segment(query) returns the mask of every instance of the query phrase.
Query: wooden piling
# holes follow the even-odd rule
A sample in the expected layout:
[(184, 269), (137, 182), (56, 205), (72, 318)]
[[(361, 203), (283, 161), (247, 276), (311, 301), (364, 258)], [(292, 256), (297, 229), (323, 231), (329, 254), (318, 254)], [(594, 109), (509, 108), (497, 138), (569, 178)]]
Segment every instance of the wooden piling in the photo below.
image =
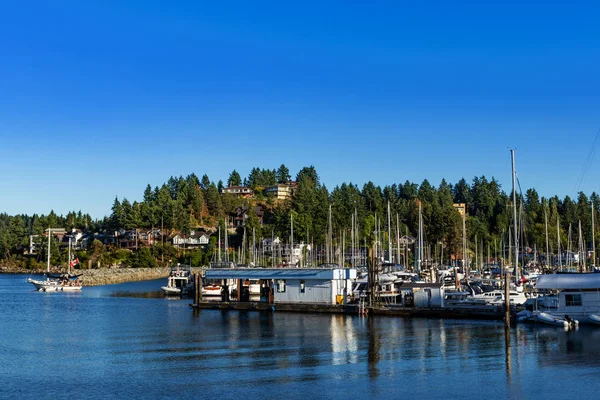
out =
[(505, 289), (505, 326), (510, 329), (510, 272), (506, 270), (505, 277), (505, 283), (504, 281)]
[(196, 275), (198, 276), (197, 281), (199, 303), (203, 301), (203, 297), (202, 292), (203, 284), (202, 273), (200, 272)]
[(194, 275), (194, 304), (198, 305), (201, 301), (201, 290), (202, 290), (201, 286), (201, 282), (200, 273)]

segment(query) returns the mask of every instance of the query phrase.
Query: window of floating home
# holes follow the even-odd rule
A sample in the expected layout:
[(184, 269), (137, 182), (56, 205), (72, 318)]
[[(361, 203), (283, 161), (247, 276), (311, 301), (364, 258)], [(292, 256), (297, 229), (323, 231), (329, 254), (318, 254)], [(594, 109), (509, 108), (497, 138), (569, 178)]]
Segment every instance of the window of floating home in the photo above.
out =
[(566, 305), (567, 307), (572, 306), (582, 306), (582, 299), (580, 294), (576, 295), (565, 295), (565, 299)]
[(305, 282), (306, 281), (302, 280), (300, 282), (300, 291), (301, 293), (305, 293)]
[(286, 284), (285, 280), (278, 280), (277, 283), (277, 291), (280, 293), (284, 293), (286, 288)]

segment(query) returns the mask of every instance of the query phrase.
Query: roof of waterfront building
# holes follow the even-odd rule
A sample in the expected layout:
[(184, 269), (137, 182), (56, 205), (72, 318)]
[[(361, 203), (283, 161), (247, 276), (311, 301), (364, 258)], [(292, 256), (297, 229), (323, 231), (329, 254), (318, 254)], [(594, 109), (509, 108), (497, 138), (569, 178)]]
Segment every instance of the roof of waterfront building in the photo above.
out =
[(600, 289), (600, 273), (564, 273), (566, 274), (558, 273), (559, 274), (540, 275), (537, 280), (536, 287), (538, 289)]
[(335, 271), (349, 271), (346, 275), (348, 280), (356, 278), (356, 270), (350, 269), (327, 269), (323, 268), (319, 269), (291, 268), (236, 268), (234, 269), (206, 269), (205, 276), (206, 279), (254, 279), (258, 280), (265, 279), (288, 279), (329, 280), (338, 278), (342, 272), (335, 273)]

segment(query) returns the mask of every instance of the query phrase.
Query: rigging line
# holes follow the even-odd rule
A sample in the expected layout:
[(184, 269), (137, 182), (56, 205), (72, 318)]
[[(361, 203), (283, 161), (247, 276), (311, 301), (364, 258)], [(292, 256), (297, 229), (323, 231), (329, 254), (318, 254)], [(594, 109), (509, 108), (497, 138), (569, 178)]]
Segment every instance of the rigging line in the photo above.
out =
[(597, 147), (597, 143), (600, 136), (600, 128), (599, 128), (594, 139), (593, 144), (584, 162), (583, 168), (579, 179), (577, 183), (574, 187), (574, 192), (576, 193), (579, 191), (587, 173)]

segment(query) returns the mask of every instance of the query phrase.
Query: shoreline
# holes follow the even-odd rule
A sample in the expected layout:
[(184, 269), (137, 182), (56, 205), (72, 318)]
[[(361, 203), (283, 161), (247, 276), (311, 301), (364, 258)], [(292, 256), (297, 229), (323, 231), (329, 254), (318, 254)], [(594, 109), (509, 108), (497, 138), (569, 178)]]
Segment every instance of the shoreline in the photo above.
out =
[[(159, 267), (155, 268), (107, 268), (84, 270), (74, 270), (73, 273), (77, 275), (82, 274), (81, 279), (84, 287), (89, 286), (95, 286), (152, 280), (159, 279), (168, 277), (170, 272), (170, 267)], [(2, 269), (0, 274), (15, 274), (36, 275), (45, 274), (46, 270), (38, 270), (16, 269), (6, 270)], [(67, 273), (63, 270), (56, 270), (51, 273)]]

